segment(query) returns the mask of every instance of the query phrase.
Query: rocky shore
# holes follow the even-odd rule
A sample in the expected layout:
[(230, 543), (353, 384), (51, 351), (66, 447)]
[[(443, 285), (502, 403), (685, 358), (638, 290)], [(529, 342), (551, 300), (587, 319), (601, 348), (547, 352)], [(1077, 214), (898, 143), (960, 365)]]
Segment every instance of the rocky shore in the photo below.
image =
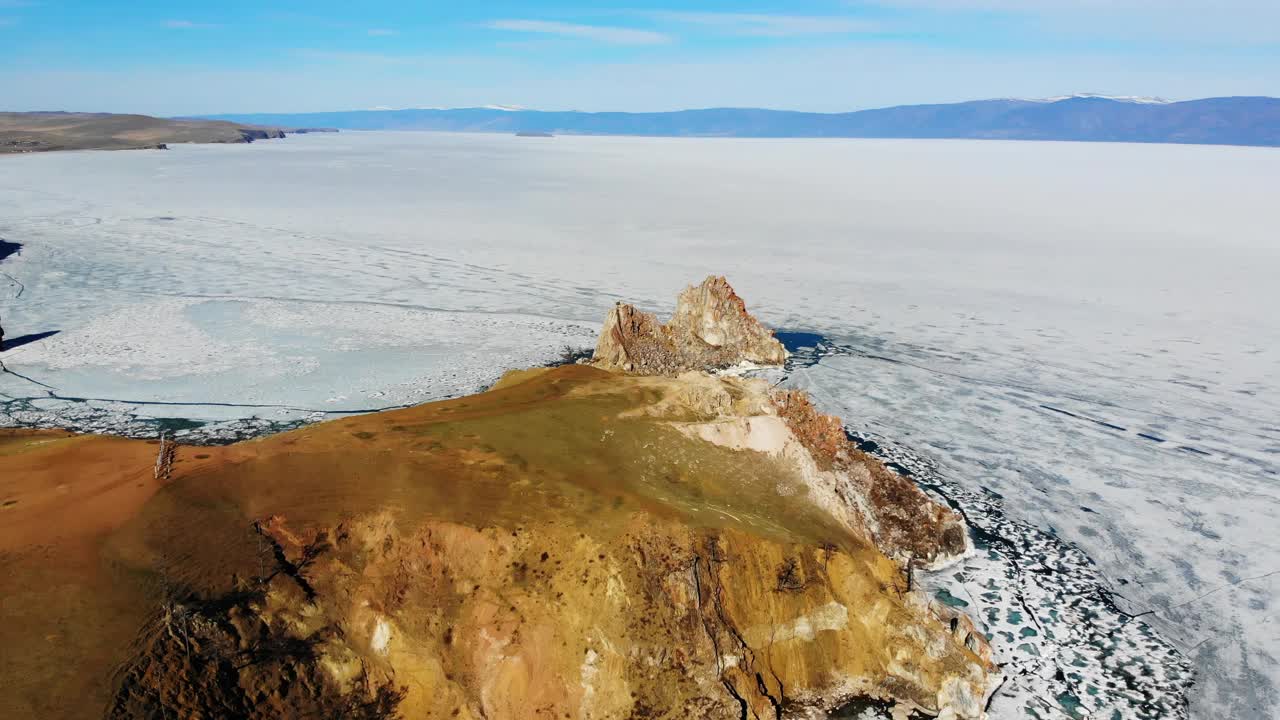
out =
[[(967, 616), (919, 589), (913, 568), (949, 563), (972, 552), (962, 518), (850, 443), (839, 420), (819, 413), (801, 392), (775, 390), (764, 381), (708, 373), (708, 368), (781, 360), (786, 354), (721, 278), (682, 293), (675, 318), (664, 327), (641, 319), (619, 335), (619, 318), (642, 318), (632, 307), (611, 310), (593, 363), (514, 372), (483, 394), (330, 422), (224, 447), (194, 447), (54, 432), (8, 431), (0, 440), (6, 522), (0, 536), (6, 570), (0, 588), (18, 613), (1, 630), (0, 672), (19, 683), (0, 703), (7, 716), (69, 717), (103, 712), (111, 717), (284, 716), (523, 718), (700, 717), (819, 717), (858, 701), (946, 718), (980, 718), (1000, 678), (986, 639)], [(619, 359), (644, 372), (619, 372)], [(89, 512), (94, 523), (71, 522)]]

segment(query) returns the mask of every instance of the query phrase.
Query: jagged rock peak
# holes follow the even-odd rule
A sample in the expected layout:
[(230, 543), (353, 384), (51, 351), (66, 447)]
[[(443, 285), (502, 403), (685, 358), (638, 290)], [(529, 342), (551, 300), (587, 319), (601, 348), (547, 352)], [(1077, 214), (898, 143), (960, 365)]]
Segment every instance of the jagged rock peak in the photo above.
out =
[(745, 304), (724, 277), (710, 276), (699, 285), (687, 287), (678, 297), (675, 311), (669, 323), (660, 324), (654, 314), (643, 312), (631, 305), (620, 303), (608, 311), (592, 360), (597, 367), (646, 375), (672, 375), (691, 370), (719, 369), (743, 363), (763, 365), (781, 365), (787, 357), (786, 350), (773, 334), (747, 311)]

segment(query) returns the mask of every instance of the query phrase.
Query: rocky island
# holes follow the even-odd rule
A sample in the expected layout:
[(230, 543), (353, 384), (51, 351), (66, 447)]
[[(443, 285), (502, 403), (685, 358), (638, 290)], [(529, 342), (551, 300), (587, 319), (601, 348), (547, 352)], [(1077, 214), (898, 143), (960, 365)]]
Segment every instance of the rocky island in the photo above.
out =
[(627, 304), (610, 309), (591, 362), (511, 372), (482, 394), (335, 421), (228, 446), (203, 447), (46, 431), (5, 431), (0, 437), (1, 587), (12, 621), (0, 628), (0, 672), (12, 689), (0, 696), (4, 716), (147, 718), (173, 717), (742, 718), (817, 718), (857, 703), (886, 708), (897, 717), (981, 718), (1000, 677), (986, 640), (965, 615), (913, 587), (912, 568), (945, 564), (970, 552), (964, 521), (850, 442), (839, 419), (819, 413), (805, 394), (716, 370), (781, 363), (787, 353), (721, 277), (684, 290), (668, 324)]

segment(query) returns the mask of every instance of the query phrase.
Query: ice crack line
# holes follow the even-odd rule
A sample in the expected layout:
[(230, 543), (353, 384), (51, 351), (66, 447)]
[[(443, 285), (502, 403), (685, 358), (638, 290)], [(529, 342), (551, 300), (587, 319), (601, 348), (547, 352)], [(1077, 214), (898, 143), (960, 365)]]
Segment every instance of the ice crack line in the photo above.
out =
[(17, 294), (14, 297), (15, 300), (20, 299), (25, 289), (25, 285), (9, 274), (1, 271), (0, 274), (9, 279), (13, 284), (17, 285), (19, 289)]
[[(993, 379), (935, 368), (919, 362), (860, 349), (852, 345), (834, 343), (824, 338), (811, 347), (796, 348), (786, 363), (784, 377), (779, 382), (785, 381), (791, 374), (820, 365), (823, 370), (849, 376), (857, 375), (852, 371), (823, 362), (825, 358), (842, 356), (889, 363), (918, 370), (927, 373), (997, 390), (1015, 390), (1052, 401), (1055, 392), (1033, 385), (1001, 379)], [(1264, 426), (1261, 432), (1245, 428), (1230, 428), (1190, 417), (1169, 415), (1155, 410), (1127, 406), (1102, 398), (1097, 398), (1058, 390), (1055, 394), (1066, 400), (1203, 427), (1225, 435), (1245, 435), (1270, 442), (1276, 439)], [(1083, 420), (1114, 431), (1131, 432), (1128, 428), (1045, 404), (1038, 404), (1042, 409)], [(1196, 448), (1174, 445), (1179, 450), (1200, 455), (1210, 454)], [(1162, 443), (1166, 440), (1135, 431), (1135, 435), (1150, 441)]]
[(50, 396), (55, 396), (52, 391), (57, 389), (34, 379), (16, 372), (7, 367), (1, 359), (0, 361), (0, 373), (9, 374), (39, 386), (48, 388)]
[(1258, 580), (1265, 579), (1280, 574), (1280, 570), (1275, 570), (1267, 573), (1251, 577), (1241, 579), (1221, 585), (1198, 596), (1163, 610), (1156, 609), (1150, 610), (1143, 614), (1153, 613), (1160, 614), (1181, 608), (1194, 603), (1227, 588)]
[[(261, 409), (277, 409), (297, 412), (331, 414), (366, 414), (411, 407), (415, 404), (400, 404), (374, 408), (348, 409), (314, 409), (286, 405), (193, 401), (189, 402), (175, 401), (152, 401), (112, 398), (61, 396), (51, 391), (44, 397), (15, 397), (14, 400), (27, 401), (43, 399), (53, 399), (75, 403), (99, 402), (138, 406), (212, 407)], [(5, 371), (44, 387), (48, 386), (9, 370)]]

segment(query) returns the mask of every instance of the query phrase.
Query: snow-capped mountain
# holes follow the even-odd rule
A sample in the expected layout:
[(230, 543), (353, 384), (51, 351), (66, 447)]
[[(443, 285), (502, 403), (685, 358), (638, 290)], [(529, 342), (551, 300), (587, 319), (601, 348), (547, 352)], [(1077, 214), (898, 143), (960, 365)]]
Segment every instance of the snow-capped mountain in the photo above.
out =
[(1265, 97), (1226, 97), (1187, 101), (1170, 101), (1159, 98), (1082, 93), (1041, 99), (992, 99), (948, 104), (912, 105), (844, 113), (817, 113), (745, 108), (716, 108), (653, 113), (540, 111), (510, 106), (293, 114), (226, 115), (213, 117), (245, 123), (282, 126), (521, 133), (618, 135), (760, 137), (947, 138), (1168, 143), (1280, 146), (1280, 99)]
[(1096, 93), (1074, 93), (1067, 95), (1062, 95), (1044, 98), (1023, 98), (1022, 100), (1033, 102), (1052, 103), (1073, 99), (1100, 99), (1126, 103), (1158, 105), (1170, 104), (1174, 101), (1159, 97), (1151, 96), (1121, 96)]

